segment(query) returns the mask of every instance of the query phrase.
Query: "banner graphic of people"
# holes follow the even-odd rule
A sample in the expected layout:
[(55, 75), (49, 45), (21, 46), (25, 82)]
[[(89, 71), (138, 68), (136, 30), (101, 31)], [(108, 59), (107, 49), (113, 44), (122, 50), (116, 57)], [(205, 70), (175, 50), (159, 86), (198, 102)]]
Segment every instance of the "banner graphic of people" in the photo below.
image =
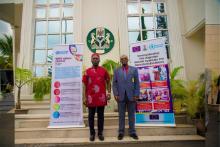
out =
[(52, 74), (51, 95), (50, 119), (48, 128), (55, 128), (76, 127), (84, 127), (83, 117), (82, 96), (82, 72), (83, 50), (83, 44), (72, 44), (70, 45), (57, 45), (53, 50)]
[(158, 38), (156, 39), (148, 40), (141, 42), (131, 44), (130, 49), (130, 55), (131, 65), (132, 65), (138, 68), (139, 77), (140, 85), (140, 96), (137, 102), (136, 113), (136, 126), (175, 126), (175, 120), (173, 110), (172, 99), (170, 87), (169, 74), (168, 62), (165, 44), (165, 38)]

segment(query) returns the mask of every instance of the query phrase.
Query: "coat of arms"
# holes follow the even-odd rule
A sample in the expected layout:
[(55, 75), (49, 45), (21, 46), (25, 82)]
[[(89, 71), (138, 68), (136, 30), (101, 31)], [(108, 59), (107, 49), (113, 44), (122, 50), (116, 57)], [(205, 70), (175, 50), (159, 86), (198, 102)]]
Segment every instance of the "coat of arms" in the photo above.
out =
[(99, 28), (96, 28), (90, 31), (87, 36), (87, 45), (90, 50), (94, 53), (104, 54), (108, 52), (113, 48), (114, 44), (114, 37), (112, 33), (107, 29), (102, 27), (97, 27)]

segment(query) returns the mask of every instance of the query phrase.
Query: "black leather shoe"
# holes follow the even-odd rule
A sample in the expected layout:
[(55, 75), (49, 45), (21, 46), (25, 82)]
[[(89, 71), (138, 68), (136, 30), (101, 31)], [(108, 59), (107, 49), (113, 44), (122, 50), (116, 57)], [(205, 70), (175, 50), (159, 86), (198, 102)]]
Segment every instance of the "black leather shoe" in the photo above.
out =
[(123, 134), (119, 134), (118, 136), (118, 140), (122, 140), (124, 136)]
[(102, 135), (98, 135), (98, 137), (100, 141), (104, 141), (104, 136)]
[(90, 141), (94, 141), (95, 139), (95, 135), (90, 135)]
[(137, 135), (138, 134), (133, 133), (135, 134), (130, 134), (130, 138), (131, 137), (136, 140), (138, 140), (139, 139)]

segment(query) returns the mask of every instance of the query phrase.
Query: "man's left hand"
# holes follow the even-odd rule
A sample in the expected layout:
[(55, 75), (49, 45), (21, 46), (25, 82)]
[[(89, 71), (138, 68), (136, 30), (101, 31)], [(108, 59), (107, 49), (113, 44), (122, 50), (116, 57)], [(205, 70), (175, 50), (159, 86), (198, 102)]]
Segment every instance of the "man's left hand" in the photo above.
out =
[(134, 95), (133, 100), (137, 101), (139, 98), (139, 96), (135, 96)]
[(110, 100), (111, 98), (111, 93), (107, 93), (107, 100)]

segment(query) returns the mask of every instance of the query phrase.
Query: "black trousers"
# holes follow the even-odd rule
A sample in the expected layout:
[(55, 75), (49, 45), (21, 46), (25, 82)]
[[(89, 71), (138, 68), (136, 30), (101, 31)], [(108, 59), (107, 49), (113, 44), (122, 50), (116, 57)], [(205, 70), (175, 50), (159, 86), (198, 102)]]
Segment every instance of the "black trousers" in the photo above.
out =
[(90, 135), (95, 135), (94, 123), (94, 119), (95, 113), (97, 110), (98, 121), (97, 119), (98, 125), (98, 135), (102, 135), (103, 131), (104, 121), (104, 108), (106, 107), (102, 106), (100, 107), (88, 107), (89, 112), (88, 116), (88, 120), (90, 129)]

